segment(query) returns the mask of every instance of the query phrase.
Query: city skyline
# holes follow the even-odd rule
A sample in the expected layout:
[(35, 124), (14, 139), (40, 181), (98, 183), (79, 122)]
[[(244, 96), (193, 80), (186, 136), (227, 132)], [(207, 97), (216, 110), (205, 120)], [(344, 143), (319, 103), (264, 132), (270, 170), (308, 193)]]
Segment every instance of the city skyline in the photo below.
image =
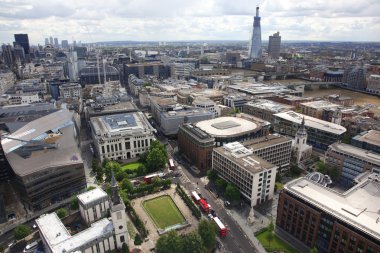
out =
[(215, 40), (249, 40), (256, 4), (260, 5), (260, 11), (263, 40), (267, 40), (270, 35), (280, 30), (284, 40), (350, 41), (379, 41), (378, 35), (380, 31), (380, 19), (377, 14), (380, 10), (380, 2), (373, 0), (360, 1), (354, 0), (329, 2), (325, 0), (311, 3), (304, 3), (298, 0), (253, 2), (245, 0), (230, 1), (222, 0), (206, 1), (180, 1), (168, 0), (157, 2), (148, 0), (123, 2), (119, 1), (108, 1), (106, 6), (102, 1), (87, 1), (75, 2), (71, 0), (63, 2), (54, 2), (25, 0), (13, 1), (0, 0), (0, 43), (13, 43), (13, 34), (20, 33), (25, 33), (29, 34), (31, 44), (44, 44), (44, 38), (52, 36), (60, 40), (65, 39), (85, 42), (116, 41), (132, 40), (137, 41)]

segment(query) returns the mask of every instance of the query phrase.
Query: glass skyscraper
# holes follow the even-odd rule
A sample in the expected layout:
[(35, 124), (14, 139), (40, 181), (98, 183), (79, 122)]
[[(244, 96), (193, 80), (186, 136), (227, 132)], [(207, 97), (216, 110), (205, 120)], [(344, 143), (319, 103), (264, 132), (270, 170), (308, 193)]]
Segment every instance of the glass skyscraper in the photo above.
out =
[(262, 52), (261, 32), (261, 28), (260, 23), (261, 17), (259, 17), (259, 7), (256, 7), (256, 16), (254, 17), (253, 30), (251, 41), (250, 56), (251, 59), (257, 59), (261, 58)]

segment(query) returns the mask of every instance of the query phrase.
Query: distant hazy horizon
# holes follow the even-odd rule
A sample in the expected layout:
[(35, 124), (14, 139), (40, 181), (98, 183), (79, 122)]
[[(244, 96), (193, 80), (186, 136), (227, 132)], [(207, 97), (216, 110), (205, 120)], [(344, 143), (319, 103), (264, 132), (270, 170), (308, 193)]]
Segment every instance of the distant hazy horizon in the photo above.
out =
[(314, 1), (292, 0), (268, 0), (253, 2), (249, 0), (186, 0), (182, 1), (174, 0), (145, 0), (133, 1), (111, 0), (106, 2), (98, 0), (67, 1), (27, 0), (0, 0), (0, 43), (12, 43), (14, 40), (13, 33), (27, 33), (31, 44), (44, 44), (44, 39), (51, 36), (54, 38), (79, 41), (90, 43), (112, 41), (194, 41), (227, 40), (248, 41), (252, 26), (256, 4), (260, 3), (260, 10), (262, 33), (262, 40), (267, 40), (269, 35), (279, 31), (283, 41), (300, 41), (379, 42), (380, 26), (380, 0), (338, 0), (332, 1), (324, 0)]

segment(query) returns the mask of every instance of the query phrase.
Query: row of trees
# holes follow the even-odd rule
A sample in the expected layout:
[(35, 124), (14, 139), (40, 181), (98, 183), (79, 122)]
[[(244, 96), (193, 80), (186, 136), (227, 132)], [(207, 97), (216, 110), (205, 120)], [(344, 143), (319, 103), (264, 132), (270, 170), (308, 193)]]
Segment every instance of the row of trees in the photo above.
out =
[(210, 171), (209, 169), (207, 176), (210, 181), (215, 185), (218, 191), (224, 195), (226, 199), (233, 203), (236, 203), (240, 201), (240, 197), (241, 197), (239, 189), (234, 184), (230, 183), (219, 177), (216, 170), (211, 169)]
[(337, 179), (339, 175), (339, 173), (336, 167), (330, 167), (326, 165), (323, 161), (318, 161), (316, 164), (316, 168), (318, 172), (329, 175), (332, 179)]
[(192, 212), (193, 215), (198, 219), (202, 218), (201, 217), (201, 213), (199, 209), (194, 203), (191, 199), (179, 184), (177, 184), (176, 191), (178, 193), (185, 203), (189, 208)]
[(156, 253), (176, 253), (180, 252), (187, 253), (194, 253), (211, 252), (216, 244), (216, 239), (217, 231), (215, 226), (210, 220), (202, 219), (199, 224), (197, 231), (192, 232), (188, 234), (183, 235), (179, 235), (174, 231), (170, 231), (167, 235), (161, 236), (158, 240), (156, 244)]

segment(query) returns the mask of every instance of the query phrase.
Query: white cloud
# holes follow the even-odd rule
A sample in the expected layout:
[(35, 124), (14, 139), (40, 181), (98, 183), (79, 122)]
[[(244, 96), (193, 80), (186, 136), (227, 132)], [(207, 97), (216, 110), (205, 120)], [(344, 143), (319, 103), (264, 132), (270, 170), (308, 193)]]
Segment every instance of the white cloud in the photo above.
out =
[[(13, 33), (28, 33), (32, 44), (43, 43), (44, 38), (51, 36), (63, 39), (89, 41), (131, 40), (205, 40), (221, 39), (230, 40), (247, 40), (251, 29), (256, 4), (249, 0), (140, 0), (67, 0), (63, 1), (35, 0), (0, 0), (0, 42), (7, 43), (13, 42)], [(380, 0), (315, 0), (311, 1), (297, 0), (265, 0), (261, 2), (260, 11), (262, 18), (262, 38), (267, 39), (270, 34), (280, 30), (283, 40), (329, 40), (378, 41), (380, 32), (379, 22)]]

